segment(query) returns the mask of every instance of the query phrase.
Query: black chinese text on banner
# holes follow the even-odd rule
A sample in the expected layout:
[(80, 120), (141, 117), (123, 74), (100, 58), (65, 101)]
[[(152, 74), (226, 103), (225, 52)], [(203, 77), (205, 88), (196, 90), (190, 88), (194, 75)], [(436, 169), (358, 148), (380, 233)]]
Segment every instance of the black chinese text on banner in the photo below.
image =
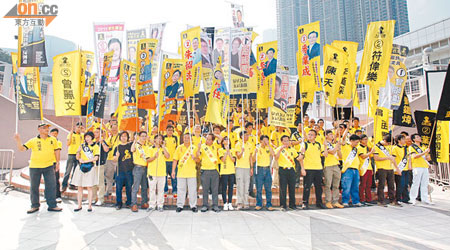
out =
[(450, 64), (447, 70), (447, 71), (442, 92), (441, 97), (438, 108), (437, 113), (436, 119), (438, 120), (442, 120), (449, 121), (450, 119), (450, 68)]

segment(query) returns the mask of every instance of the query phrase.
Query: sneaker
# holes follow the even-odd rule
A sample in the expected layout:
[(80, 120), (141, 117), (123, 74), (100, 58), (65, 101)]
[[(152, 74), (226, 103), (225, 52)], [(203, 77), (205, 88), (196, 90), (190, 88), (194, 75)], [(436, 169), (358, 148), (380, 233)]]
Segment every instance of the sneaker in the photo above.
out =
[(319, 203), (315, 205), (317, 206), (316, 207), (320, 209), (326, 209), (327, 208), (323, 203)]
[(287, 209), (283, 207), (279, 210), (283, 212), (287, 211)]
[(62, 201), (62, 199), (63, 198), (60, 197), (56, 198), (56, 202), (59, 203), (63, 202)]
[(131, 207), (131, 211), (134, 212), (138, 212), (138, 208), (137, 205), (134, 205)]
[(391, 206), (395, 206), (402, 207), (402, 206), (399, 202), (395, 201), (390, 203)]
[(403, 204), (411, 205), (413, 203), (409, 201), (405, 201), (407, 202), (403, 202)]
[(149, 207), (148, 203), (145, 203), (141, 205), (141, 209), (145, 209), (149, 208)]
[(116, 205), (116, 210), (120, 210), (122, 207), (122, 205)]
[(258, 211), (262, 209), (262, 207), (258, 206), (256, 206), (255, 209), (256, 210)]
[(309, 210), (309, 205), (307, 204), (303, 204), (302, 207), (303, 210)]
[(228, 209), (229, 211), (233, 211), (234, 209), (231, 203), (228, 203)]
[(334, 203), (333, 206), (333, 207), (338, 208), (344, 208), (344, 206), (337, 202), (338, 203)]
[(248, 205), (246, 206), (244, 206), (243, 210), (249, 210), (250, 208)]
[(99, 200), (99, 202), (98, 200), (95, 204), (95, 206), (102, 206), (103, 204), (103, 202)]
[(425, 202), (426, 205), (435, 205), (435, 203), (431, 202)]
[(220, 210), (217, 206), (214, 206), (212, 209), (213, 211), (217, 213), (221, 211)]
[(416, 201), (414, 201), (412, 202), (411, 203), (412, 206), (416, 206)]
[(180, 213), (183, 209), (184, 208), (178, 207), (176, 209), (177, 214), (178, 213)]
[(268, 207), (267, 210), (270, 211), (274, 211), (275, 209), (271, 206), (272, 207)]
[(349, 206), (349, 204), (347, 203), (343, 203), (343, 207), (346, 208), (350, 207)]
[(197, 207), (193, 207), (191, 210), (193, 211), (191, 212), (197, 213), (198, 211)]
[(204, 206), (201, 208), (201, 212), (207, 212), (208, 211), (208, 207)]
[(158, 207), (158, 211), (161, 212), (165, 211), (164, 210), (163, 206), (159, 206), (161, 207)]
[(228, 211), (228, 203), (225, 203), (223, 207), (224, 212), (225, 211)]
[(363, 205), (361, 203), (357, 203), (352, 206), (358, 207), (361, 207)]
[(326, 205), (326, 206), (328, 209), (332, 209), (333, 208), (333, 204), (332, 206), (331, 202), (327, 202)]
[(147, 213), (148, 212), (155, 210), (155, 208), (153, 207), (148, 207), (147, 209)]
[(244, 207), (240, 204), (238, 204), (236, 210), (242, 210), (243, 208)]
[(297, 207), (295, 206), (289, 206), (289, 209), (292, 210), (297, 210)]

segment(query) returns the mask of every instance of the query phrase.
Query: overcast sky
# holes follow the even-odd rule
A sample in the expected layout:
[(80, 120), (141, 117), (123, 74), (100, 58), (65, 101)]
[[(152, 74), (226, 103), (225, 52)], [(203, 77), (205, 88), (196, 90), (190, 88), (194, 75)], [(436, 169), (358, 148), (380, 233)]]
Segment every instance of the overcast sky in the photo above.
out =
[[(74, 42), (87, 50), (93, 50), (93, 22), (109, 22), (116, 21), (125, 22), (127, 29), (144, 27), (148, 24), (162, 22), (168, 22), (163, 41), (163, 49), (167, 51), (176, 52), (180, 38), (179, 33), (186, 29), (186, 24), (193, 25), (223, 27), (232, 26), (230, 4), (222, 0), (129, 0), (123, 1), (101, 0), (78, 0), (66, 1), (46, 0), (45, 2), (59, 5), (59, 15), (45, 30), (46, 34), (60, 37)], [(450, 0), (408, 0), (409, 18), (411, 31), (443, 19), (450, 16)], [(236, 0), (232, 2), (244, 4), (244, 21), (247, 26), (254, 26), (256, 31), (261, 35), (265, 29), (276, 29), (276, 0)], [(17, 33), (17, 28), (14, 20), (1, 18), (0, 23), (0, 47), (14, 48), (18, 45), (13, 38)], [(18, 0), (1, 0), (0, 15), (5, 15)], [(255, 43), (261, 42), (261, 36)]]

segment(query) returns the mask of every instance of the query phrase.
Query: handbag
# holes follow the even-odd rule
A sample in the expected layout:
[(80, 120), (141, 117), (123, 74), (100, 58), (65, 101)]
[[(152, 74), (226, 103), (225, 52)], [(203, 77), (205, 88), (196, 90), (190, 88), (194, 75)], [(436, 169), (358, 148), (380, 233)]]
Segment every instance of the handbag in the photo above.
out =
[[(87, 163), (81, 163), (80, 165), (80, 169), (83, 173), (87, 173), (94, 167), (94, 163), (93, 162), (89, 162)], [(91, 150), (87, 144), (83, 144), (82, 147), (82, 149), (86, 155), (90, 158), (94, 155), (93, 154)]]

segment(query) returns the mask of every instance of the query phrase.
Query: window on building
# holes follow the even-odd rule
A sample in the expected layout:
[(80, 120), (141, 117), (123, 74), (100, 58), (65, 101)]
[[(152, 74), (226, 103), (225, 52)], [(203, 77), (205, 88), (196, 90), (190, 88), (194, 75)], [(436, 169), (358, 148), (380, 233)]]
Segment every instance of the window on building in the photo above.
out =
[(439, 42), (435, 42), (437, 43), (432, 43), (431, 46), (432, 49), (436, 49), (439, 48)]
[(445, 40), (442, 40), (439, 42), (441, 47), (446, 46), (450, 43), (449, 42), (448, 39), (443, 39)]

